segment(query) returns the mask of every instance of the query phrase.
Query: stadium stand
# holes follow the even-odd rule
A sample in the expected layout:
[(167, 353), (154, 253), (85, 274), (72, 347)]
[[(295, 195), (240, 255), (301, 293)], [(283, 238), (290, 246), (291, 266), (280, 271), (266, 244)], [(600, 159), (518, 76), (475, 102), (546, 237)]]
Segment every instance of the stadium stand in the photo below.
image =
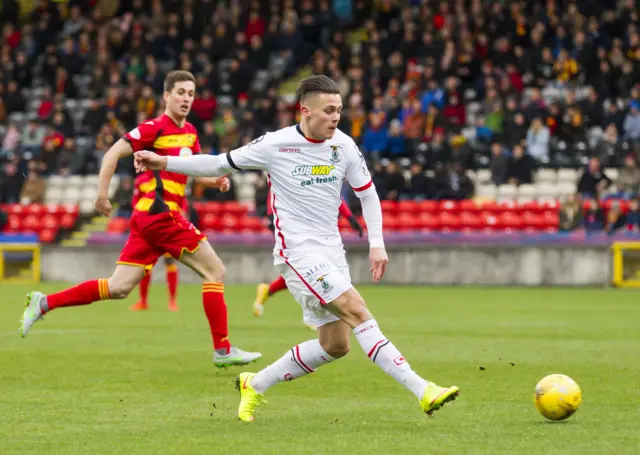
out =
[[(289, 89), (301, 75), (326, 73), (341, 84), (345, 109), (340, 127), (355, 138), (368, 161), (384, 204), (385, 226), (388, 231), (502, 231), (547, 232), (567, 229), (561, 221), (577, 199), (581, 215), (570, 229), (605, 227), (612, 200), (622, 200), (621, 214), (636, 213), (640, 174), (636, 164), (640, 142), (640, 40), (637, 8), (633, 0), (537, 1), (466, 1), (396, 0), (335, 2), (279, 0), (242, 2), (130, 0), (110, 1), (35, 2), (34, 10), (19, 9), (29, 2), (4, 1), (0, 15), (3, 27), (0, 55), (1, 202), (9, 218), (3, 232), (36, 232), (44, 243), (54, 241), (92, 215), (100, 157), (117, 138), (161, 109), (162, 76), (168, 69), (181, 68), (196, 73), (200, 92), (189, 120), (199, 129), (204, 153), (222, 153), (249, 141), (252, 137), (297, 121), (296, 105)], [(191, 193), (200, 226), (204, 231), (266, 233), (266, 223), (254, 214), (263, 196), (256, 172), (234, 175), (234, 191), (224, 195), (194, 187)], [(120, 187), (120, 179), (132, 174), (131, 162), (122, 162), (109, 192), (113, 197)], [(126, 218), (114, 218), (105, 229), (117, 236), (127, 231)], [(356, 211), (358, 203), (345, 192)], [(591, 214), (595, 203), (602, 213)]]

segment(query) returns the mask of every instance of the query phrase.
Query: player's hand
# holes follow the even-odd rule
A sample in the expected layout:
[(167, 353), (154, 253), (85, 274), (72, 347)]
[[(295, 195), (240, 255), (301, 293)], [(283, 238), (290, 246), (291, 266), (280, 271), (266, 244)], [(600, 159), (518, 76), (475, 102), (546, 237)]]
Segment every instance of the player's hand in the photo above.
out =
[(352, 228), (353, 229), (358, 232), (360, 238), (361, 237), (362, 238), (364, 234), (364, 230), (358, 220), (355, 216), (351, 216), (349, 219), (350, 224)]
[(217, 183), (218, 190), (224, 193), (229, 191), (231, 186), (231, 182), (229, 178), (225, 175), (226, 176), (219, 177)]
[(167, 163), (167, 156), (160, 156), (153, 152), (145, 150), (134, 153), (134, 167), (138, 173), (146, 172), (148, 170), (162, 170), (166, 169)]
[(108, 198), (98, 196), (98, 197), (95, 202), (95, 208), (97, 212), (104, 216), (110, 216), (112, 208), (112, 206)]
[(385, 273), (388, 262), (388, 257), (385, 248), (371, 248), (369, 256), (371, 266), (370, 270), (372, 273), (374, 283), (378, 283)]

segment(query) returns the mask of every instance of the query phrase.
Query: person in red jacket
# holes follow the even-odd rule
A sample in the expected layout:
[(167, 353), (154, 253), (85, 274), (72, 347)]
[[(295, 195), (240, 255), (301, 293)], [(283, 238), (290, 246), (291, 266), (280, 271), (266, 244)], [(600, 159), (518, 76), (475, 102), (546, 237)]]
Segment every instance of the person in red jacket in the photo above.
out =
[[(287, 289), (286, 281), (280, 276), (269, 284), (265, 283), (261, 283), (257, 286), (256, 295), (256, 299), (253, 304), (252, 309), (253, 316), (262, 316), (264, 310), (264, 306), (266, 302), (271, 296), (280, 291)], [(339, 209), (340, 216), (346, 218), (350, 223), (352, 228), (357, 232), (361, 238), (364, 234), (363, 228), (356, 217), (343, 199)], [(267, 214), (270, 219), (269, 229), (274, 230), (271, 202), (271, 198), (267, 197)]]

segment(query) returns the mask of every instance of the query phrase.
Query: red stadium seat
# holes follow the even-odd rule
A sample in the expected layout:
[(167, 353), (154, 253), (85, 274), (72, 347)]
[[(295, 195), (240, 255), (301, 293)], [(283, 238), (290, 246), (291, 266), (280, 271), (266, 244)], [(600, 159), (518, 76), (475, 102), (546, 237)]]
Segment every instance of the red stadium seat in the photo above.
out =
[(435, 231), (440, 229), (440, 219), (437, 213), (422, 212), (418, 215), (418, 219), (420, 228), (424, 230)]
[(228, 232), (233, 233), (233, 230), (238, 227), (238, 218), (234, 215), (228, 214), (230, 213), (226, 213), (220, 216), (220, 226), (224, 232)]
[(540, 209), (543, 210), (559, 210), (561, 205), (558, 200), (551, 200), (547, 201), (544, 201), (540, 203)]
[(58, 220), (55, 214), (46, 214), (42, 219), (42, 225), (43, 229), (50, 229), (54, 230), (58, 228)]
[(491, 213), (493, 214), (500, 213), (500, 208), (497, 202), (493, 201), (483, 201), (478, 203), (479, 211), (483, 213)]
[(475, 201), (468, 199), (464, 200), (462, 200), (459, 204), (459, 208), (461, 212), (477, 212), (480, 210), (480, 206)]
[(200, 225), (201, 225), (203, 230), (209, 229), (213, 229), (217, 219), (219, 218), (218, 215), (214, 215), (213, 213), (206, 212), (202, 214), (201, 215), (199, 219)]
[(70, 204), (66, 204), (62, 205), (63, 213), (77, 216), (79, 213), (79, 208), (77, 204), (76, 204), (68, 203)]
[(544, 224), (545, 228), (557, 229), (559, 226), (559, 215), (557, 211), (550, 210), (548, 211), (543, 212), (542, 217), (544, 221)]
[(7, 208), (7, 212), (8, 214), (21, 215), (24, 211), (24, 206), (23, 206), (19, 204), (9, 204)]
[(243, 204), (237, 201), (225, 201), (222, 206), (222, 212), (226, 214), (230, 214), (235, 216), (239, 216), (244, 214), (248, 211), (247, 207)]
[(400, 201), (398, 204), (398, 211), (400, 214), (405, 213), (413, 213), (415, 214), (418, 210), (418, 203), (415, 201), (409, 200), (405, 200), (407, 201)]
[(204, 213), (210, 213), (218, 215), (219, 214), (223, 212), (223, 207), (221, 203), (216, 201), (210, 201), (205, 203), (204, 202), (203, 209)]
[(398, 228), (399, 223), (398, 219), (395, 215), (387, 213), (386, 212), (383, 216), (383, 230), (386, 231), (396, 231)]
[(545, 222), (543, 218), (540, 214), (532, 212), (524, 212), (522, 216), (523, 218), (524, 226), (532, 228), (537, 231), (542, 230), (545, 226)]
[(63, 229), (71, 229), (75, 224), (77, 217), (77, 215), (69, 214), (71, 213), (65, 213), (60, 219), (60, 224)]
[(384, 200), (382, 201), (381, 202), (381, 206), (383, 213), (393, 213), (393, 214), (397, 213), (398, 209), (397, 202), (395, 201), (388, 200)]
[(483, 223), (481, 218), (477, 213), (465, 211), (460, 214), (460, 220), (461, 228), (473, 231), (481, 230)]
[(439, 205), (437, 201), (431, 200), (425, 200), (418, 202), (418, 212), (425, 213), (434, 213), (438, 211), (439, 209)]
[(542, 208), (541, 204), (537, 201), (529, 201), (521, 203), (520, 208), (521, 212), (526, 212), (524, 211), (533, 212), (538, 212), (542, 210)]
[(461, 229), (462, 226), (460, 216), (454, 213), (448, 211), (444, 211), (439, 214), (440, 225), (442, 230), (456, 231)]
[(398, 222), (398, 230), (404, 232), (408, 232), (416, 230), (420, 227), (420, 222), (417, 215), (413, 213), (402, 213), (397, 216)]
[(240, 228), (247, 231), (252, 232), (257, 232), (261, 230), (263, 226), (262, 222), (258, 217), (248, 216), (244, 215), (238, 220)]
[(45, 205), (45, 212), (49, 214), (53, 215), (57, 217), (61, 217), (64, 212), (64, 208), (61, 205), (57, 204), (50, 203)]
[(524, 229), (524, 223), (522, 218), (519, 214), (510, 211), (506, 211), (500, 215), (499, 223), (504, 229), (509, 230), (518, 231)]
[(41, 204), (35, 203), (31, 204), (30, 204), (25, 207), (25, 212), (29, 214), (33, 214), (37, 215), (42, 213), (46, 211), (45, 206)]
[(54, 242), (56, 238), (57, 232), (57, 230), (53, 229), (44, 229), (40, 232), (39, 237), (39, 239), (41, 243), (45, 243), (45, 244)]
[(20, 215), (16, 214), (12, 214), (8, 216), (8, 220), (7, 224), (6, 229), (9, 232), (20, 232), (22, 229), (22, 221)]
[(32, 214), (30, 214), (25, 217), (23, 221), (22, 228), (25, 231), (34, 232), (39, 233), (42, 228), (42, 220), (40, 216)]
[(482, 222), (485, 232), (488, 228), (492, 232), (503, 229), (503, 225), (500, 218), (495, 214), (486, 210), (485, 212), (482, 212), (481, 217)]
[(516, 200), (506, 200), (508, 201), (503, 201), (498, 203), (497, 206), (499, 211), (502, 212), (518, 212), (520, 209), (520, 207)]
[(457, 212), (459, 209), (459, 204), (457, 201), (453, 200), (441, 200), (439, 204), (440, 211)]

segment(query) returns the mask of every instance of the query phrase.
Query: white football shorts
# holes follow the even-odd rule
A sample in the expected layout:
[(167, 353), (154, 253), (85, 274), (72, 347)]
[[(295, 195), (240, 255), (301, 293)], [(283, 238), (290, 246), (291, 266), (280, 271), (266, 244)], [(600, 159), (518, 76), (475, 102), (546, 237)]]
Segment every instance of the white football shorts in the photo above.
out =
[(353, 287), (344, 250), (341, 248), (337, 250), (326, 249), (324, 254), (314, 253), (303, 253), (289, 257), (284, 263), (276, 266), (286, 282), (288, 289), (302, 308), (304, 323), (308, 325), (318, 327), (340, 319), (323, 307), (348, 290)]

